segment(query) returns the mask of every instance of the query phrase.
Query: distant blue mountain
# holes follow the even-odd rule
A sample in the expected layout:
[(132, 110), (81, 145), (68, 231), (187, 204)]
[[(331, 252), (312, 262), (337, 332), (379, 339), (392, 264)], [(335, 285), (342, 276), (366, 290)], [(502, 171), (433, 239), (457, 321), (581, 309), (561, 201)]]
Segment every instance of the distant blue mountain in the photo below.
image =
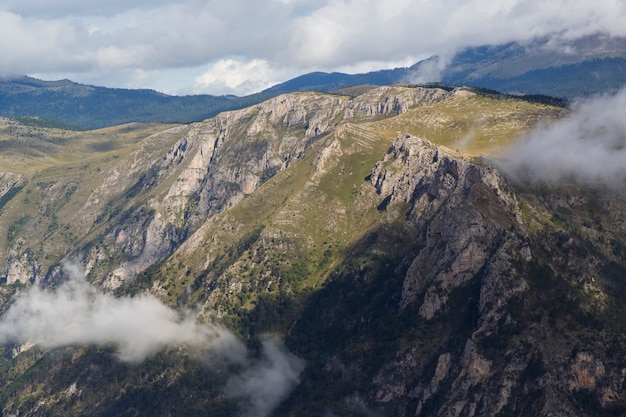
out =
[(406, 71), (405, 67), (396, 69), (376, 71), (362, 74), (348, 74), (336, 72), (331, 73), (319, 72), (315, 72), (303, 75), (272, 87), (264, 91), (267, 93), (283, 93), (301, 91), (319, 91), (326, 92), (348, 87), (367, 84), (379, 86), (397, 83), (404, 78)]
[(222, 111), (236, 109), (257, 103), (271, 97), (271, 92), (242, 97), (201, 95), (183, 96), (170, 96), (153, 90), (139, 89), (116, 89), (79, 84), (68, 80), (52, 81), (44, 81), (29, 77), (20, 77), (0, 80), (0, 116), (9, 117), (35, 116), (40, 118), (58, 121), (77, 128), (92, 129), (132, 122), (168, 122), (185, 123), (202, 120), (213, 116)]
[(444, 68), (439, 69), (439, 57), (432, 57), (407, 68), (377, 71), (361, 74), (353, 74), (316, 72), (303, 75), (265, 90), (265, 92), (330, 91), (358, 85), (386, 85), (396, 83), (416, 83), (439, 82), (452, 85), (461, 85), (498, 90), (504, 93), (537, 94), (568, 98), (618, 90), (626, 85), (626, 38), (609, 37), (601, 33), (572, 40), (562, 39), (558, 36), (538, 38), (530, 42), (517, 42), (468, 48), (457, 53)]
[(361, 85), (381, 86), (397, 83), (421, 83), (438, 82), (451, 85), (462, 85), (490, 89), (506, 93), (549, 96), (567, 98), (616, 91), (626, 86), (626, 39), (597, 34), (572, 40), (557, 35), (526, 42), (517, 42), (468, 48), (459, 52), (444, 66), (438, 57), (432, 57), (407, 68), (389, 69), (360, 74), (312, 72), (274, 86), (260, 93), (244, 97), (203, 95), (185, 96), (171, 96), (151, 90), (116, 89), (78, 84), (68, 80), (44, 81), (26, 77), (0, 80), (0, 116), (9, 117), (33, 116), (85, 129), (91, 129), (131, 122), (169, 122), (186, 123), (206, 119), (223, 111), (236, 109), (255, 104), (282, 93), (305, 91), (317, 91), (328, 92)]

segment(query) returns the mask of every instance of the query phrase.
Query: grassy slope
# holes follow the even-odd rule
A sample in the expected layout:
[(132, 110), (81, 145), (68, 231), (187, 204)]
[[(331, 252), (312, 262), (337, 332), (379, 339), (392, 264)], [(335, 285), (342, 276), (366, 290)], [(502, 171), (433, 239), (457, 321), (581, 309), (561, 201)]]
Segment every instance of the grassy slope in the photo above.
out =
[(103, 155), (112, 155), (126, 152), (129, 146), (138, 143), (147, 137), (159, 131), (165, 130), (170, 125), (156, 124), (129, 124), (89, 131), (75, 131), (26, 125), (15, 120), (0, 118), (0, 172), (11, 172), (22, 173), (35, 172), (46, 168), (75, 163), (85, 163), (93, 160), (94, 165), (102, 164)]
[(514, 99), (497, 100), (479, 95), (468, 95), (424, 108), (418, 108), (399, 116), (377, 124), (376, 127), (390, 133), (406, 133), (425, 138), (436, 143), (461, 152), (468, 156), (491, 155), (496, 154), (513, 140), (522, 132), (534, 126), (538, 121), (557, 118), (563, 111), (561, 108)]
[[(97, 236), (107, 228), (104, 224), (91, 230), (80, 217), (88, 214), (81, 210), (94, 191), (111, 176), (123, 176), (132, 162), (143, 162), (147, 167), (152, 159), (159, 158), (179, 138), (179, 134), (154, 135), (171, 127), (170, 125), (148, 124), (132, 124), (91, 131), (71, 131), (24, 126), (13, 121), (2, 120), (4, 128), (0, 137), (0, 144), (4, 145), (0, 160), (0, 172), (10, 172), (22, 174), (27, 182), (0, 211), (0, 249), (5, 251), (19, 239), (25, 239), (25, 244), (37, 252), (40, 260), (45, 260), (42, 267), (46, 269), (57, 262), (74, 247), (84, 244), (86, 238)], [(130, 175), (120, 181), (120, 193), (137, 179)], [(105, 201), (95, 201), (99, 204)]]
[[(237, 206), (208, 220), (192, 240), (203, 242), (201, 246), (185, 245), (168, 261), (144, 274), (143, 280), (159, 290), (162, 296), (171, 303), (202, 303), (206, 309), (216, 310), (243, 333), (271, 331), (285, 332), (291, 322), (282, 319), (281, 324), (270, 324), (278, 304), (283, 303), (298, 311), (298, 301), (322, 286), (330, 273), (347, 259), (349, 249), (383, 223), (389, 221), (388, 228), (402, 223), (402, 218), (387, 220), (376, 208), (381, 202), (367, 179), (372, 168), (383, 156), (394, 138), (407, 133), (427, 138), (447, 147), (459, 149), (462, 140), (464, 155), (473, 156), (496, 152), (521, 132), (543, 119), (556, 117), (563, 109), (519, 100), (498, 100), (481, 96), (472, 95), (457, 97), (437, 104), (414, 108), (402, 115), (370, 122), (344, 124), (310, 148), (305, 156), (277, 175)], [(320, 153), (329, 153), (324, 163), (319, 165)]]

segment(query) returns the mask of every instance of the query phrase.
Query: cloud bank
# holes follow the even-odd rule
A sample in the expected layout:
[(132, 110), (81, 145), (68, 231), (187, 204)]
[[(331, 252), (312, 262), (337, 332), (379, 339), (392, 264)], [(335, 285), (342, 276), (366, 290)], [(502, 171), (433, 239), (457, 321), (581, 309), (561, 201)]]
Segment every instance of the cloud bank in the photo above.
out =
[(508, 175), (519, 182), (532, 184), (541, 183), (554, 185), (564, 183), (607, 186), (623, 193), (626, 182), (626, 116), (626, 89), (612, 96), (604, 96), (576, 103), (572, 107), (572, 111), (565, 118), (535, 129), (507, 150), (502, 160), (497, 163)]
[[(461, 47), (521, 40), (556, 32), (571, 37), (603, 31), (615, 35), (626, 35), (626, 7), (619, 1), (560, 0), (537, 2), (525, 0), (388, 0), (321, 0), (233, 0), (225, 2), (219, 0), (95, 1), (59, 0), (8, 0), (0, 4), (0, 74), (27, 74), (44, 78), (66, 78), (98, 85), (139, 88), (144, 87), (175, 93), (248, 93), (266, 85), (252, 76), (250, 83), (234, 81), (256, 69), (268, 72), (263, 81), (284, 80), (289, 77), (316, 70), (330, 71), (354, 68), (365, 71), (411, 63), (435, 54), (442, 56)], [(211, 81), (214, 77), (220, 77), (227, 68), (231, 78), (222, 83)]]

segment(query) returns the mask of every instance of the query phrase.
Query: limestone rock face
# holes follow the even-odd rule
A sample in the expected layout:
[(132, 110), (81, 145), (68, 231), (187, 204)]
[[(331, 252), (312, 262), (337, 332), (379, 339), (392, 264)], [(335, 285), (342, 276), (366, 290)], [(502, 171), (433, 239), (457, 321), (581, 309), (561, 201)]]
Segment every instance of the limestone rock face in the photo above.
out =
[(32, 250), (26, 250), (21, 257), (13, 257), (9, 259), (6, 280), (8, 285), (16, 283), (29, 284), (33, 283), (37, 278), (41, 276), (41, 268), (33, 254)]
[(127, 278), (143, 271), (149, 266), (170, 254), (195, 227), (207, 218), (239, 202), (271, 177), (288, 166), (291, 160), (299, 157), (314, 138), (325, 133), (334, 126), (333, 122), (345, 105), (345, 99), (326, 95), (313, 96), (304, 94), (280, 96), (258, 105), (242, 110), (223, 113), (206, 122), (195, 124), (154, 168), (157, 177), (170, 178), (171, 185), (162, 201), (152, 201), (153, 214), (148, 226), (131, 231), (128, 236), (142, 236), (140, 241), (141, 253), (134, 254), (115, 271), (115, 275)]
[[(38, 174), (0, 174), (0, 269), (0, 293), (5, 309), (11, 298), (32, 283), (54, 286), (64, 260), (80, 263), (96, 289), (128, 295), (148, 291), (181, 311), (197, 311), (202, 320), (224, 320), (253, 345), (268, 333), (285, 337), (285, 346), (308, 363), (298, 386), (275, 413), (286, 416), (569, 416), (620, 415), (626, 413), (625, 358), (626, 202), (600, 190), (581, 189), (569, 183), (561, 188), (527, 188), (511, 183), (487, 161), (467, 156), (415, 135), (427, 130), (445, 144), (455, 140), (443, 136), (448, 130), (462, 139), (470, 128), (465, 110), (476, 111), (494, 139), (499, 121), (533, 123), (545, 108), (510, 98), (496, 104), (466, 88), (377, 87), (355, 99), (329, 94), (289, 94), (199, 123), (165, 128), (99, 160), (103, 165), (78, 164), (56, 167), (46, 179)], [(188, 403), (202, 398), (203, 410), (228, 412), (235, 401), (210, 381), (214, 375), (227, 381), (231, 365), (189, 374), (197, 355), (190, 346), (172, 347), (137, 367), (111, 366), (110, 346), (68, 349), (48, 355), (22, 344), (6, 351), (13, 376), (3, 393), (10, 403), (10, 415), (56, 415), (72, 408), (78, 416), (96, 401), (120, 407), (103, 410), (140, 410), (144, 397), (135, 395), (139, 386), (156, 405), (167, 407), (177, 397), (182, 404), (163, 413), (178, 416)], [(47, 378), (76, 374), (64, 384), (46, 384)], [(42, 372), (19, 373), (31, 365)], [(406, 126), (414, 135), (395, 132)]]
[(4, 173), (0, 173), (0, 197), (5, 197), (9, 193), (25, 185), (27, 179), (21, 174), (2, 172)]
[(167, 255), (205, 219), (240, 202), (275, 174), (288, 167), (291, 161), (302, 156), (306, 148), (319, 138), (336, 128), (341, 122), (355, 118), (361, 119), (399, 114), (414, 106), (425, 105), (451, 98), (455, 94), (441, 89), (382, 87), (355, 99), (314, 93), (282, 95), (246, 109), (223, 113), (210, 120), (193, 125), (180, 141), (171, 148), (163, 159), (152, 164), (150, 177), (172, 184), (162, 200), (151, 202), (152, 212), (161, 215), (151, 214), (150, 227), (127, 232), (142, 249), (124, 252), (131, 260), (125, 261), (114, 274), (124, 278), (135, 275)]
[[(432, 321), (443, 315), (454, 314), (455, 306), (449, 306), (449, 299), (454, 292), (473, 283), (478, 287), (476, 306), (476, 334), (492, 332), (497, 324), (507, 318), (506, 305), (512, 297), (522, 295), (528, 287), (521, 272), (514, 265), (519, 261), (527, 262), (533, 259), (519, 219), (518, 203), (505, 181), (493, 168), (469, 162), (453, 152), (416, 137), (406, 136), (397, 139), (384, 159), (373, 169), (371, 181), (385, 202), (385, 210), (396, 217), (399, 210), (405, 210), (407, 220), (404, 229), (421, 249), (410, 261), (402, 285), (398, 309), (413, 309), (423, 320)], [(417, 402), (415, 415), (434, 415), (429, 403), (444, 384), (449, 396), (437, 415), (458, 416), (500, 412), (507, 400), (507, 384), (504, 380), (497, 383), (503, 387), (502, 395), (491, 398), (477, 397), (476, 392), (493, 377), (491, 361), (480, 354), (475, 342), (469, 337), (463, 350), (453, 355), (450, 351), (437, 354), (433, 376), (427, 378), (423, 376), (405, 386), (402, 395), (391, 394), (385, 382), (379, 387), (377, 397), (391, 403), (393, 398), (414, 398)], [(422, 375), (424, 364), (418, 361), (411, 365), (400, 359), (378, 376), (377, 381), (388, 381), (400, 366), (414, 369), (415, 375)], [(524, 369), (524, 364), (517, 364), (507, 372), (516, 373)], [(482, 412), (476, 407), (479, 402), (484, 403)]]
[[(41, 231), (38, 238), (46, 252), (66, 250), (62, 258), (78, 261), (95, 279), (107, 287), (116, 286), (170, 255), (176, 248), (210, 217), (239, 203), (277, 173), (287, 168), (296, 159), (301, 158), (307, 148), (342, 124), (397, 115), (417, 106), (430, 104), (452, 98), (455, 92), (434, 88), (410, 88), (393, 86), (376, 89), (354, 99), (334, 95), (310, 93), (281, 95), (249, 108), (222, 113), (211, 119), (185, 126), (176, 126), (153, 134), (126, 157), (115, 160), (99, 171), (89, 190), (84, 190), (80, 173), (47, 183), (38, 182), (46, 197), (38, 210), (46, 215), (65, 210), (72, 226), (71, 233), (64, 234), (65, 243), (61, 245)], [(7, 262), (10, 250), (12, 258), (0, 272), (14, 281), (31, 282), (53, 277), (59, 269), (52, 265), (35, 268), (35, 276), (18, 276), (18, 271), (26, 272), (15, 260), (24, 257), (29, 247), (34, 261), (42, 265), (49, 263), (37, 260), (41, 253), (33, 248), (35, 243), (26, 238), (21, 246), (8, 247), (4, 257)], [(0, 179), (0, 197), (24, 186), (29, 180), (23, 175), (6, 173)], [(89, 236), (76, 250), (72, 249), (73, 241), (80, 236)], [(72, 201), (73, 209), (63, 207), (73, 195), (85, 196), (82, 200)], [(54, 233), (55, 223), (47, 226)], [(139, 196), (142, 203), (133, 203)]]
[(508, 267), (509, 273), (506, 282), (489, 284), (490, 291), (485, 290), (481, 298), (481, 306), (492, 305), (495, 298), (509, 297), (525, 289), (526, 284), (522, 278), (515, 275), (510, 261), (521, 254), (527, 262), (531, 255), (528, 247), (515, 233), (508, 233), (511, 227), (520, 226), (517, 222), (518, 209), (515, 199), (503, 186), (504, 181), (494, 169), (487, 167), (481, 167), (454, 156), (443, 148), (437, 148), (425, 140), (408, 136), (396, 140), (385, 159), (374, 168), (371, 180), (381, 196), (387, 200), (387, 207), (391, 209), (400, 204), (409, 206), (407, 228), (424, 247), (411, 263), (404, 281), (400, 303), (402, 308), (412, 303), (420, 303), (419, 315), (430, 320), (443, 308), (450, 293), (473, 278), (483, 270), (486, 282)]
[(404, 113), (416, 105), (427, 105), (448, 99), (455, 95), (460, 89), (449, 92), (441, 89), (434, 89), (417, 87), (412, 89), (391, 86), (387, 86), (374, 89), (367, 93), (357, 97), (349, 103), (345, 112), (345, 118), (351, 118), (394, 115), (398, 115)]

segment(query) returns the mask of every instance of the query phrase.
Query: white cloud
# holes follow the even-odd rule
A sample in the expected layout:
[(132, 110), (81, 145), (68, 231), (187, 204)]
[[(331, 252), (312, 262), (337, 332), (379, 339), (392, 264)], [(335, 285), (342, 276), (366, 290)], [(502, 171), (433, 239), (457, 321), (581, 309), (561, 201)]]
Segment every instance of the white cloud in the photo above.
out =
[(97, 51), (96, 62), (99, 68), (106, 70), (124, 69), (130, 67), (136, 67), (140, 65), (151, 52), (151, 47), (147, 45), (132, 45), (128, 47), (108, 46)]
[(172, 2), (169, 0), (154, 0), (142, 2), (123, 0), (91, 0), (88, 2), (80, 0), (5, 0), (2, 3), (2, 8), (9, 11), (27, 16), (33, 16), (50, 18), (61, 17), (65, 17), (69, 15), (84, 16), (94, 16), (101, 15), (110, 16), (135, 8), (156, 8)]
[(255, 59), (248, 61), (242, 61), (230, 58), (228, 59), (222, 59), (212, 64), (208, 70), (196, 78), (194, 90), (196, 93), (209, 92), (213, 94), (248, 94), (260, 91), (280, 82), (280, 78), (275, 78), (278, 71), (273, 69), (267, 61)]
[(626, 117), (626, 89), (615, 95), (599, 97), (574, 104), (571, 113), (565, 118), (534, 130), (514, 144), (505, 154), (503, 160), (498, 163), (503, 170), (517, 181), (528, 183), (560, 184), (566, 182), (572, 182), (584, 185), (596, 185), (609, 186), (623, 193), (626, 182)]
[(422, 57), (408, 57), (401, 59), (390, 61), (362, 61), (333, 68), (333, 71), (341, 72), (350, 74), (365, 73), (382, 69), (388, 69), (409, 67), (414, 64), (419, 60), (429, 58), (424, 56)]
[(195, 78), (204, 78), (209, 65), (217, 75), (216, 64), (236, 60), (243, 76), (256, 73), (245, 70), (250, 63), (267, 63), (268, 67), (257, 67), (265, 79), (249, 80), (250, 86), (231, 78), (222, 82), (224, 90), (234, 84), (241, 86), (237, 93), (269, 81), (284, 81), (283, 75), (293, 76), (315, 70), (333, 71), (342, 68), (359, 68), (375, 62), (391, 64), (456, 50), (460, 47), (525, 39), (555, 31), (570, 36), (606, 31), (618, 35), (626, 35), (626, 8), (623, 1), (603, 0), (594, 3), (583, 0), (532, 1), (528, 0), (398, 0), (382, 2), (377, 0), (263, 0), (259, 1), (233, 0), (226, 2), (215, 0), (101, 1), (88, 2), (73, 0), (7, 0), (0, 5), (0, 74), (76, 74), (84, 82), (101, 79), (105, 73), (112, 84), (127, 85), (135, 82), (128, 76), (138, 71), (171, 73), (193, 69), (198, 71), (184, 83), (178, 75), (173, 77), (167, 90), (192, 92)]
[(299, 384), (301, 373), (304, 369), (304, 361), (290, 353), (276, 340), (269, 339), (262, 342), (263, 352), (263, 358), (240, 375), (231, 377), (226, 388), (228, 395), (232, 397), (243, 397), (248, 400), (243, 404), (241, 412), (243, 417), (266, 417), (290, 394), (293, 388)]
[(50, 348), (63, 346), (91, 344), (115, 347), (119, 360), (137, 363), (169, 346), (187, 345), (200, 350), (210, 366), (219, 361), (239, 364), (243, 368), (238, 375), (233, 374), (224, 389), (228, 396), (240, 399), (241, 414), (248, 417), (264, 417), (270, 414), (291, 392), (300, 383), (300, 375), (304, 368), (304, 361), (291, 353), (277, 340), (271, 339), (262, 341), (262, 355), (260, 359), (249, 359), (246, 346), (226, 329), (214, 324), (199, 323), (190, 315), (183, 316), (166, 306), (154, 296), (147, 294), (136, 297), (117, 298), (92, 288), (85, 279), (81, 268), (68, 262), (62, 270), (69, 279), (53, 290), (32, 287), (12, 304), (0, 320), (0, 344), (29, 342)]
[(445, 55), (432, 57), (428, 59), (423, 60), (416, 69), (412, 69), (411, 73), (406, 81), (408, 82), (420, 84), (421, 83), (436, 82), (441, 80), (441, 77), (451, 56), (447, 54)]
[(168, 346), (187, 345), (227, 353), (235, 360), (241, 361), (245, 356), (245, 347), (227, 330), (216, 325), (198, 323), (190, 316), (181, 316), (153, 296), (147, 294), (132, 298), (127, 297), (117, 298), (95, 290), (86, 282), (80, 270), (75, 265), (65, 265), (65, 272), (70, 276), (67, 281), (54, 290), (49, 290), (33, 287), (13, 303), (0, 321), (0, 343), (18, 342), (23, 343), (29, 342), (50, 348), (69, 345), (90, 344), (115, 346), (119, 358), (124, 361), (138, 362)]

